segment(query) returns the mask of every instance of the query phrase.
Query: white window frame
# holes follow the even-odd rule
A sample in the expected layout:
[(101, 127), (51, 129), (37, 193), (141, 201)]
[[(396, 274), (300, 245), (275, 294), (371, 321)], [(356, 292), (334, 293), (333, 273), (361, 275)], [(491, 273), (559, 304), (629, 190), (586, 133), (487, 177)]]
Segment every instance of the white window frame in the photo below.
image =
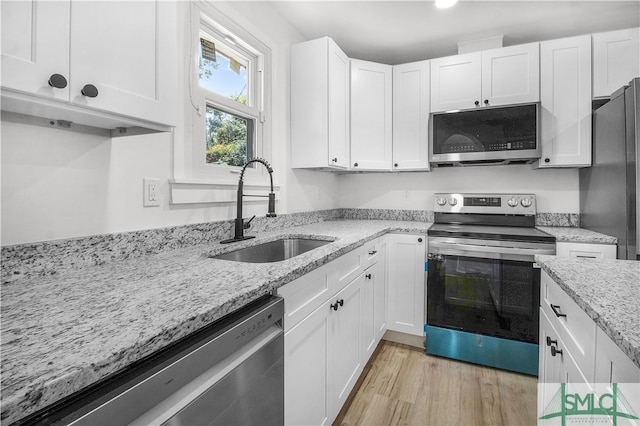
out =
[[(206, 2), (198, 0), (184, 2), (186, 23), (184, 44), (185, 60), (184, 76), (187, 83), (185, 87), (184, 128), (182, 141), (176, 134), (174, 179), (171, 180), (172, 204), (222, 202), (235, 201), (235, 191), (230, 190), (237, 188), (240, 167), (207, 164), (205, 159), (206, 145), (206, 104), (217, 106), (226, 111), (242, 116), (255, 118), (255, 135), (254, 156), (263, 158), (270, 162), (272, 157), (271, 134), (271, 48), (254, 35), (248, 25), (237, 24), (238, 18), (230, 7), (220, 2)], [(257, 76), (257, 81), (248, 81), (247, 95), (253, 106), (246, 106), (238, 102), (200, 87), (199, 76), (199, 43), (201, 30), (221, 39), (225, 44), (225, 37), (230, 37), (241, 49), (256, 57), (247, 73), (251, 80), (251, 75)], [(269, 177), (265, 168), (257, 163), (257, 167), (247, 167), (244, 176), (245, 185), (269, 188)], [(217, 195), (212, 195), (211, 185), (220, 190)], [(201, 191), (192, 191), (195, 186)]]

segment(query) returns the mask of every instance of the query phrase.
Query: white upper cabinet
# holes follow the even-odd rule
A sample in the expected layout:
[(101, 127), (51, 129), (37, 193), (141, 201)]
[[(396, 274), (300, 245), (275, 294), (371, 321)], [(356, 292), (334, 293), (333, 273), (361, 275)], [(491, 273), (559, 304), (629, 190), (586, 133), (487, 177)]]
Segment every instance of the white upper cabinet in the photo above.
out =
[(475, 102), (479, 102), (482, 96), (481, 83), (481, 52), (476, 52), (431, 60), (431, 112), (471, 108), (475, 106)]
[(484, 106), (495, 106), (539, 101), (539, 43), (533, 43), (501, 48), (431, 60), (431, 111), (435, 112), (459, 109), (466, 109)]
[(591, 38), (589, 35), (548, 41), (540, 43), (541, 119), (541, 159), (538, 167), (580, 167), (591, 165)]
[(392, 66), (366, 61), (351, 59), (351, 137), (350, 141), (351, 153), (351, 166), (353, 170), (390, 170), (392, 158)]
[(116, 2), (56, 1), (26, 1), (22, 2), (2, 2), (2, 66), (3, 110), (35, 115), (50, 119), (58, 119), (105, 128), (140, 126), (167, 131), (175, 122), (177, 81), (177, 3), (162, 1), (120, 1)]
[(593, 34), (592, 38), (593, 46), (593, 98), (609, 97), (616, 90), (623, 86), (628, 84), (631, 79), (640, 76), (640, 28), (635, 28), (624, 30)]
[(393, 67), (393, 171), (410, 170), (429, 170), (428, 153), (428, 125), (430, 109), (430, 61), (422, 61), (399, 65)]
[[(2, 64), (1, 83), (4, 88), (35, 94), (39, 96), (67, 101), (69, 97), (68, 81), (70, 77), (69, 70), (70, 2), (1, 1)], [(49, 86), (50, 78), (54, 85), (59, 87)]]
[(350, 105), (349, 80), (350, 74), (349, 59), (331, 38), (325, 37), (293, 45), (291, 50), (291, 163), (293, 168), (328, 168), (347, 169), (349, 165), (349, 126)]
[(538, 102), (540, 98), (539, 55), (539, 43), (533, 43), (489, 50), (482, 52), (482, 103), (491, 106), (514, 104), (532, 102)]

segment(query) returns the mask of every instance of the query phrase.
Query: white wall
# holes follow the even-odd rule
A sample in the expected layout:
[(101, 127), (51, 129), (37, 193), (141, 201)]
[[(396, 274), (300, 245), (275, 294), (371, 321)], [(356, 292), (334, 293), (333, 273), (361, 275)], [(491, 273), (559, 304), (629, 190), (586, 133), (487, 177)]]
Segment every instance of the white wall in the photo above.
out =
[(579, 213), (579, 186), (577, 169), (547, 169), (535, 170), (529, 165), (511, 165), (509, 166), (482, 166), (437, 168), (430, 172), (402, 173), (376, 173), (345, 175), (340, 176), (340, 206), (346, 208), (385, 208), (417, 210), (433, 210), (434, 200), (433, 194), (437, 192), (499, 192), (532, 193), (536, 194), (538, 212), (551, 213)]
[[(114, 139), (2, 120), (0, 132), (2, 154), (1, 163), (1, 221), (0, 244), (7, 245), (204, 222), (235, 218), (235, 203), (221, 206), (204, 205), (169, 206), (169, 179), (174, 177), (174, 162), (173, 134), (158, 134)], [(289, 167), (289, 46), (304, 39), (269, 6), (260, 2), (238, 2), (229, 4), (238, 11), (238, 19), (248, 23), (267, 36), (273, 48), (273, 166), (282, 190), (276, 208), (278, 213), (282, 213), (337, 208), (337, 175), (311, 171), (292, 171)], [(161, 207), (142, 207), (143, 177), (159, 178), (161, 182)], [(266, 213), (266, 206), (249, 203), (244, 210), (246, 215)], [(177, 135), (184, 129), (176, 128)]]

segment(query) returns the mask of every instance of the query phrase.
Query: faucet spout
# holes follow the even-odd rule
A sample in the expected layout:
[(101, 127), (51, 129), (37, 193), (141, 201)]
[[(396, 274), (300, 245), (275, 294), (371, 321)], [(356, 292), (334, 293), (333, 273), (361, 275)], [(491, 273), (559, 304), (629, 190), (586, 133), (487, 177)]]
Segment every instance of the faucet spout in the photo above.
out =
[(235, 220), (234, 233), (234, 237), (231, 239), (221, 241), (222, 244), (230, 243), (248, 239), (255, 238), (255, 236), (244, 236), (244, 230), (249, 228), (252, 218), (246, 223), (244, 222), (242, 208), (242, 201), (244, 196), (250, 196), (243, 193), (243, 178), (246, 168), (251, 164), (255, 162), (263, 164), (269, 173), (270, 181), (270, 192), (268, 195), (268, 211), (265, 217), (276, 217), (275, 208), (275, 196), (273, 184), (273, 169), (267, 161), (261, 158), (254, 158), (247, 161), (242, 168), (239, 179), (237, 193), (237, 216)]

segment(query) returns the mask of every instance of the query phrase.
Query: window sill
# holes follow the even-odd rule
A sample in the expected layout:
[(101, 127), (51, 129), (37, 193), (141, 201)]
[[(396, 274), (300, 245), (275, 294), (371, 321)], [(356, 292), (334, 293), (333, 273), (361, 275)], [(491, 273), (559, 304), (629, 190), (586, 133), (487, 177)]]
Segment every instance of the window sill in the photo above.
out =
[[(211, 204), (234, 203), (237, 201), (237, 181), (233, 183), (223, 183), (198, 179), (169, 179), (170, 195), (170, 204), (174, 205), (197, 204)], [(267, 183), (254, 183), (244, 180), (244, 194), (261, 195), (267, 196), (270, 190), (270, 185)], [(280, 187), (274, 183), (274, 191), (278, 200)], [(267, 203), (267, 198), (264, 198), (264, 202)]]

